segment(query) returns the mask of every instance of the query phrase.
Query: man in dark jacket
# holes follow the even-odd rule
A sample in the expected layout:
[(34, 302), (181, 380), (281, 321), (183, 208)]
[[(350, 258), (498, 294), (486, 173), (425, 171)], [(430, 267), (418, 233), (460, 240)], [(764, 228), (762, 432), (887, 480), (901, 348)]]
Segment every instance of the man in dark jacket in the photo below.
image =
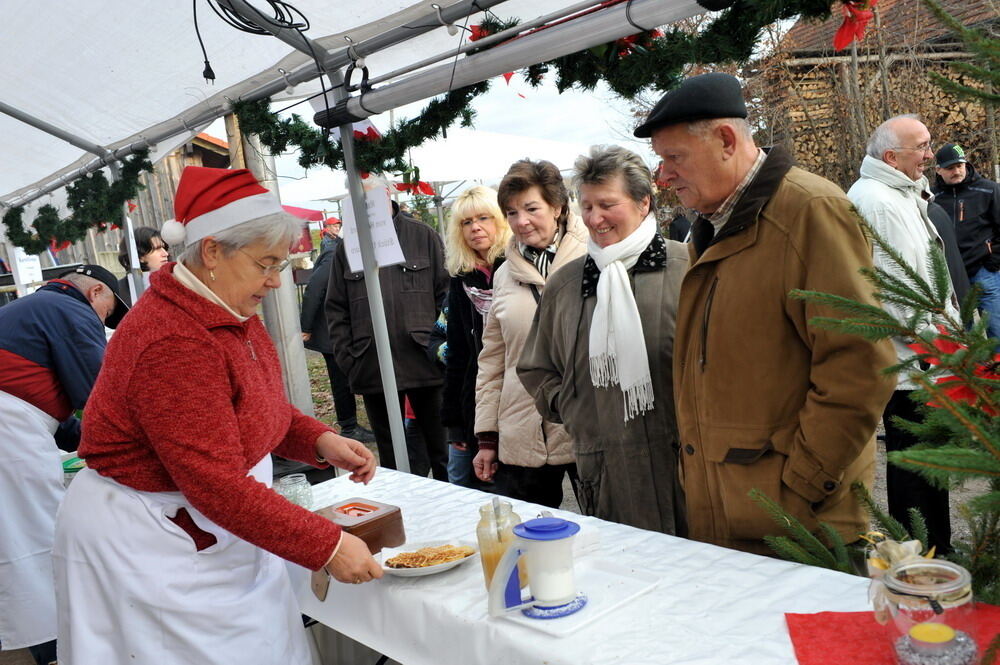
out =
[(367, 443), (375, 441), (373, 433), (357, 424), (356, 403), (347, 378), (337, 365), (330, 341), (329, 330), (324, 309), (333, 255), (343, 240), (336, 235), (341, 221), (331, 217), (324, 228), (320, 253), (304, 292), (301, 309), (300, 324), (305, 347), (322, 354), (327, 366), (338, 426), (343, 436)]
[[(404, 213), (393, 202), (394, 224), (404, 258), (404, 263), (380, 268), (379, 278), (400, 405), (408, 397), (426, 446), (426, 453), (434, 479), (447, 481), (447, 449), (440, 419), (442, 372), (428, 355), (427, 348), (432, 330), (448, 288), (448, 275), (445, 269), (443, 243), (437, 233), (425, 224)], [(345, 247), (342, 243), (334, 253), (325, 308), (329, 328), (331, 345), (338, 364), (348, 377), (352, 392), (362, 395), (378, 447), (381, 466), (396, 468), (389, 421), (380, 373), (366, 286), (363, 272), (353, 272), (348, 263)], [(410, 451), (411, 460), (424, 457)]]
[(980, 310), (989, 315), (988, 335), (1000, 339), (1000, 252), (1000, 185), (978, 174), (972, 164), (968, 163), (962, 146), (950, 142), (936, 152), (937, 174), (934, 190), (935, 201), (949, 213), (955, 225), (958, 244), (970, 280), (982, 288)]
[(128, 309), (119, 296), (117, 281), (111, 272), (98, 265), (83, 265), (0, 309), (0, 506), (0, 618), (0, 648), (7, 650), (29, 647), (37, 662), (45, 664), (55, 659), (56, 612), (51, 556), (57, 509), (65, 492), (57, 438), (64, 437), (60, 445), (73, 451), (78, 443), (80, 422), (72, 413), (84, 407), (100, 369), (106, 344), (105, 326), (114, 328)]

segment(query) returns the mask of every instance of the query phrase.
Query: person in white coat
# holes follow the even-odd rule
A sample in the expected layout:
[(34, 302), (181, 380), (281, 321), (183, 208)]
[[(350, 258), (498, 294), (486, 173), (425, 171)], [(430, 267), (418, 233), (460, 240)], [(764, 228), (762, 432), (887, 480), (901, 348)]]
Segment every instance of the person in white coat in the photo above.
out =
[[(928, 215), (929, 187), (924, 171), (934, 158), (929, 131), (916, 115), (902, 115), (887, 120), (872, 133), (860, 171), (860, 178), (850, 189), (847, 194), (869, 226), (890, 244), (925, 281), (932, 283), (927, 257), (931, 243), (944, 250), (943, 243)], [(917, 474), (889, 465), (887, 469), (887, 490), (890, 515), (905, 525), (910, 523), (909, 508), (918, 508), (928, 524), (928, 546), (936, 546), (939, 554), (949, 551), (951, 534), (947, 491), (933, 487)], [(913, 422), (921, 419), (911, 395), (917, 386), (901, 374), (897, 387), (883, 414), (887, 451), (906, 449), (918, 442), (913, 435), (897, 426), (893, 420), (894, 415)], [(885, 253), (875, 248), (873, 265), (892, 274), (900, 274), (900, 270), (892, 265)], [(913, 314), (896, 304), (885, 302), (883, 308), (894, 316), (905, 318)], [(894, 343), (900, 362), (914, 355), (901, 339), (895, 339)], [(952, 288), (951, 305), (957, 318), (957, 302)]]

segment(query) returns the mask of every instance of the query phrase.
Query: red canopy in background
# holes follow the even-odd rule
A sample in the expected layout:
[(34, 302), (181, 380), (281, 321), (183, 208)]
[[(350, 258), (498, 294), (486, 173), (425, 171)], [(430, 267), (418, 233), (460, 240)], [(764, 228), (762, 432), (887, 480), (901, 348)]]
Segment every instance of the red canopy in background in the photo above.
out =
[[(295, 216), (307, 221), (324, 221), (324, 213), (320, 211), (302, 208), (293, 206), (283, 205), (282, 208), (291, 215)], [(290, 254), (309, 253), (314, 247), (308, 224), (302, 229), (302, 234), (298, 241), (291, 247)]]

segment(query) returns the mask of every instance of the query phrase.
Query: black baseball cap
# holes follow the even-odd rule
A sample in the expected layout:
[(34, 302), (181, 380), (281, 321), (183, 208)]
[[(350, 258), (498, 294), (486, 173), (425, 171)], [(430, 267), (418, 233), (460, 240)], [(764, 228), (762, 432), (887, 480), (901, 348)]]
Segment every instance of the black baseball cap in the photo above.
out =
[(937, 166), (941, 168), (946, 168), (958, 163), (967, 163), (964, 149), (959, 145), (955, 143), (947, 143), (939, 149), (935, 155)]
[(103, 324), (108, 328), (115, 329), (129, 309), (128, 305), (123, 300), (120, 295), (118, 281), (112, 272), (99, 265), (93, 264), (84, 264), (59, 275), (59, 277), (74, 273), (81, 274), (94, 278), (106, 285), (112, 292), (116, 300), (116, 307)]
[(676, 88), (666, 93), (653, 108), (645, 122), (637, 127), (633, 133), (636, 138), (649, 138), (655, 129), (683, 122), (720, 118), (747, 118), (747, 112), (742, 89), (738, 79), (728, 74), (714, 72), (687, 78)]

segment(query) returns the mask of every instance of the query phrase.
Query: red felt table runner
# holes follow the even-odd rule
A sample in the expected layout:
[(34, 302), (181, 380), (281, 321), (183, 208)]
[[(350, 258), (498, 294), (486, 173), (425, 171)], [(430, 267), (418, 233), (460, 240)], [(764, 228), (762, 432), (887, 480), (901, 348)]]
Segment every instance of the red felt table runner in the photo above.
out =
[[(796, 656), (799, 665), (830, 665), (834, 663), (842, 663), (854, 665), (894, 665), (895, 660), (890, 643), (886, 635), (886, 627), (877, 623), (871, 611), (861, 612), (823, 612), (812, 614), (797, 614), (789, 613), (785, 615)], [(1000, 607), (977, 603), (977, 642), (982, 652), (1000, 631)]]

